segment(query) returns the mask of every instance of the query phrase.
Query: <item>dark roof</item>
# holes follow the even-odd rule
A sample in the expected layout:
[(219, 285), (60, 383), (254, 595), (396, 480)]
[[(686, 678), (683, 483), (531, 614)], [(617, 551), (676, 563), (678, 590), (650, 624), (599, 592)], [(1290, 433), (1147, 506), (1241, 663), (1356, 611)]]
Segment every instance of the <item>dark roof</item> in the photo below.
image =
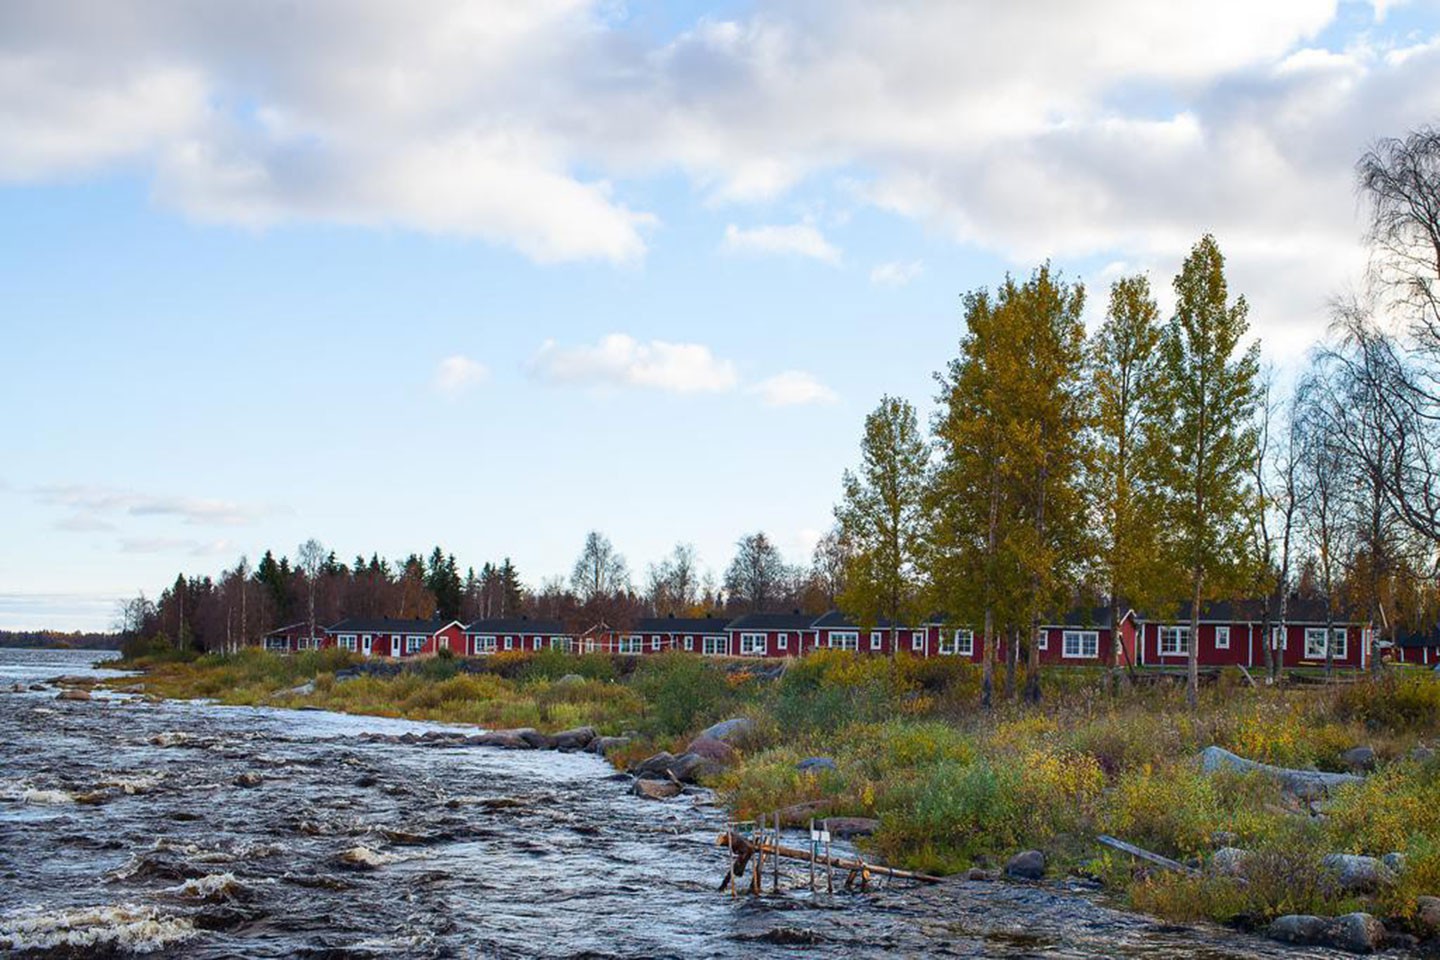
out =
[(566, 633), (564, 625), (559, 620), (539, 619), (531, 619), (527, 617), (503, 617), (477, 620), (465, 625), (464, 631), (469, 634), (534, 634), (545, 635)]
[(362, 618), (346, 618), (327, 628), (327, 632), (383, 633), (432, 634), (453, 622), (437, 618), (426, 619)]
[[(819, 628), (857, 629), (861, 626), (858, 621), (848, 615), (836, 610), (832, 610), (814, 621), (812, 627)], [(877, 628), (888, 629), (897, 626), (896, 622), (888, 618), (881, 617), (872, 625)]]
[[(308, 620), (277, 627), (266, 633), (265, 636), (271, 636), (290, 633), (292, 631), (308, 628)], [(324, 630), (324, 628), (317, 623), (317, 630)]]
[(811, 614), (788, 613), (749, 613), (741, 616), (729, 622), (727, 629), (732, 631), (744, 629), (751, 630), (801, 630), (810, 628), (819, 618)]
[[(1111, 628), (1111, 607), (1106, 606), (1081, 606), (1073, 607), (1058, 616), (1052, 613), (1043, 618), (1041, 626), (1068, 626), (1107, 629)], [(1127, 608), (1122, 607), (1122, 619)]]
[(633, 629), (634, 633), (714, 634), (723, 633), (730, 622), (730, 618), (714, 617), (690, 618), (667, 616), (663, 617), (640, 618), (636, 621)]
[(1428, 629), (1410, 632), (1400, 636), (1395, 640), (1398, 646), (1408, 648), (1417, 648), (1440, 647), (1440, 624)]
[[(1203, 622), (1260, 624), (1264, 622), (1268, 601), (1263, 599), (1238, 599), (1202, 603), (1199, 619)], [(1292, 595), (1285, 604), (1285, 623), (1324, 624), (1329, 619), (1324, 599), (1306, 598)], [(1147, 613), (1143, 618), (1149, 622), (1184, 623), (1190, 619), (1192, 602), (1181, 602), (1172, 616), (1162, 617)], [(1333, 621), (1340, 624), (1363, 622), (1351, 612), (1341, 610), (1333, 614)], [(1271, 610), (1270, 621), (1279, 622), (1279, 608)]]

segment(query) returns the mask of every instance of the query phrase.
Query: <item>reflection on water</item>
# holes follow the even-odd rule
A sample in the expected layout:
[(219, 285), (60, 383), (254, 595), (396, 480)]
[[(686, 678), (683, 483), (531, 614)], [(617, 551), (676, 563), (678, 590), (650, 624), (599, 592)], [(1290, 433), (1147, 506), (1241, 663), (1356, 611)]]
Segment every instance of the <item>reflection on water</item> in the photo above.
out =
[(1172, 928), (1110, 910), (1067, 890), (956, 881), (935, 887), (735, 901), (715, 891), (727, 861), (713, 843), (723, 818), (699, 797), (660, 803), (638, 800), (603, 761), (593, 756), (372, 742), (361, 735), (430, 731), (435, 726), (331, 714), (106, 699), (57, 702), (55, 689), (29, 690), (37, 680), (86, 671), (95, 653), (0, 650), (0, 948), (65, 946), (67, 956), (138, 950), (195, 957), (534, 956), (788, 957), (797, 949), (824, 956), (1320, 957), (1216, 930)]

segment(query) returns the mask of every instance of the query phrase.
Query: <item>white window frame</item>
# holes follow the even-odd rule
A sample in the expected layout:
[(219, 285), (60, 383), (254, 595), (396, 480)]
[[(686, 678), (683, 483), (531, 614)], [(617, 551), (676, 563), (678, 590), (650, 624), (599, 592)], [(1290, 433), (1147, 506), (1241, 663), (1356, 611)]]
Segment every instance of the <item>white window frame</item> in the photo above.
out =
[(503, 640), (503, 645), (505, 650), (509, 651), (514, 649), (514, 640), (513, 636), (505, 636)]
[(694, 639), (693, 635), (686, 635), (684, 638), (684, 649), (687, 651), (693, 651), (694, 647)]
[(723, 656), (727, 655), (728, 640), (727, 636), (715, 635), (707, 635), (702, 637), (702, 654), (708, 656)]
[(1036, 635), (1036, 646), (1039, 651), (1048, 651), (1048, 645), (1049, 633), (1048, 629), (1041, 628)]
[(662, 646), (662, 639), (660, 635), (654, 635), (651, 639), (651, 647), (652, 651), (657, 652), (661, 650)]
[(357, 638), (355, 634), (343, 634), (338, 636), (336, 645), (348, 652), (355, 652), (357, 649)]
[(642, 654), (644, 650), (644, 637), (640, 635), (624, 635), (619, 638), (618, 645), (618, 652), (623, 655), (635, 655)]
[(280, 637), (265, 637), (265, 649), (268, 651), (289, 651), (289, 640), (282, 636)]
[(497, 637), (492, 635), (479, 635), (474, 638), (473, 646), (476, 655), (490, 655), (495, 653), (497, 648)]
[(926, 631), (912, 631), (911, 648), (912, 652), (919, 652), (924, 650), (926, 645)]
[(830, 630), (827, 637), (827, 648), (834, 649), (858, 651), (859, 632), (851, 630)]
[(1332, 631), (1332, 643), (1335, 648), (1333, 655), (1334, 659), (1345, 659), (1348, 655), (1348, 629), (1344, 627), (1335, 627)]
[(1099, 655), (1099, 632), (1095, 630), (1064, 630), (1062, 634), (1062, 657), (1073, 659), (1096, 659)]
[(1307, 627), (1304, 632), (1304, 659), (1311, 660), (1317, 659), (1322, 660), (1326, 658), (1326, 630), (1322, 627)]
[[(1158, 628), (1157, 645), (1160, 656), (1188, 656), (1190, 638), (1189, 633), (1190, 629), (1188, 625), (1163, 625)], [(1172, 641), (1169, 645), (1171, 649), (1167, 649), (1167, 638)]]
[(1217, 625), (1215, 628), (1215, 638), (1214, 645), (1217, 650), (1223, 649), (1226, 650), (1230, 649), (1231, 643), (1231, 629), (1229, 625)]
[(788, 633), (779, 633), (777, 636), (777, 650), (788, 650)]
[(1272, 650), (1283, 651), (1288, 650), (1288, 625), (1283, 626), (1273, 626), (1271, 632), (1271, 644)]
[(869, 638), (869, 649), (872, 651), (878, 651), (883, 649), (883, 631), (875, 630), (871, 630)]
[(742, 632), (740, 636), (740, 647), (739, 652), (741, 656), (764, 656), (767, 649), (767, 635), (762, 632)]
[(550, 649), (565, 650), (569, 650), (569, 638), (562, 635), (549, 636), (548, 645)]

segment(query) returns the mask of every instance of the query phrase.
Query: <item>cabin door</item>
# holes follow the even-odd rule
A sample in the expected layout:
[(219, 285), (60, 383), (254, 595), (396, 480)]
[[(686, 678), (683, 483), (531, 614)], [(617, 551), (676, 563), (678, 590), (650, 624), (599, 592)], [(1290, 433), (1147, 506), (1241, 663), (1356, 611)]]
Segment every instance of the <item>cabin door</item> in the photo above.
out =
[(372, 652), (372, 637), (368, 635), (362, 636), (362, 654), (366, 657), (370, 657)]
[(392, 635), (391, 640), (391, 657), (399, 657), (401, 654), (401, 640), (399, 636)]

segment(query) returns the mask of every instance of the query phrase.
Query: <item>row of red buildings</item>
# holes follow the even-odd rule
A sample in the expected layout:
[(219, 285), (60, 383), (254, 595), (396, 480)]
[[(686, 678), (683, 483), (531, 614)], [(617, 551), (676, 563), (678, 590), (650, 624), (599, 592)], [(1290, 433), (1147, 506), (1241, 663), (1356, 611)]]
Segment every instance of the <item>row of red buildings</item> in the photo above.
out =
[[(709, 656), (775, 658), (802, 656), (817, 649), (837, 649), (882, 654), (904, 651), (919, 657), (959, 657), (978, 662), (983, 658), (983, 637), (975, 630), (948, 624), (939, 618), (914, 627), (883, 623), (867, 629), (837, 611), (818, 616), (798, 613), (752, 613), (733, 618), (642, 618), (626, 631), (599, 626), (575, 635), (558, 621), (517, 617), (461, 621), (347, 618), (310, 636), (307, 624), (293, 624), (265, 635), (266, 650), (286, 652), (335, 646), (364, 656), (400, 658), (433, 655), (444, 649), (460, 656), (484, 656), (501, 652), (558, 649), (570, 652), (639, 655), (678, 650)], [(1324, 604), (1291, 600), (1283, 624), (1266, 622), (1264, 601), (1215, 603), (1202, 607), (1197, 636), (1191, 638), (1188, 608), (1169, 618), (1145, 618), (1130, 609), (1113, 625), (1109, 608), (1076, 608), (1042, 626), (1037, 636), (1041, 662), (1059, 665), (1116, 665), (1115, 632), (1119, 631), (1118, 663), (1146, 666), (1185, 665), (1193, 638), (1200, 664), (1262, 666), (1266, 642), (1279, 652), (1285, 666), (1322, 665), (1331, 649), (1335, 665), (1363, 669), (1370, 659), (1370, 626), (1353, 620), (1335, 620), (1327, 630)], [(1427, 649), (1411, 659), (1440, 662), (1439, 638), (1434, 651)], [(1003, 641), (996, 656), (1004, 658)]]

